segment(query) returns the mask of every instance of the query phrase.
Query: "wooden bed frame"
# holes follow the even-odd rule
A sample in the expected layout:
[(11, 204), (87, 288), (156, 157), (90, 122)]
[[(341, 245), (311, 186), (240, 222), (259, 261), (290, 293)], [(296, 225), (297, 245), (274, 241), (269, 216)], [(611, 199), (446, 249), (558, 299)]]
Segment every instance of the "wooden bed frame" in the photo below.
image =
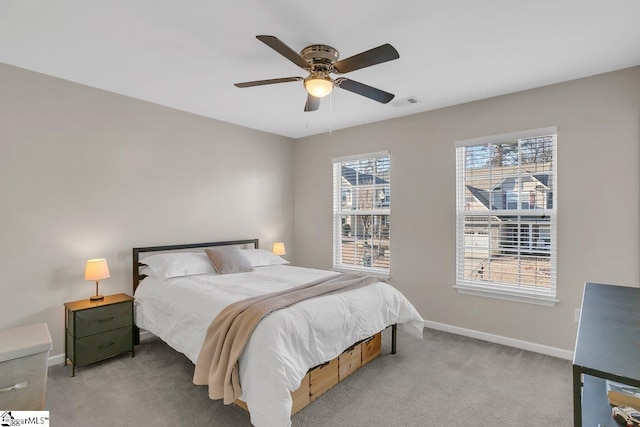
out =
[[(339, 356), (332, 360), (309, 370), (302, 383), (300, 388), (292, 393), (294, 400), (292, 415), (307, 405), (347, 376), (380, 354), (381, 342), (381, 331), (371, 337), (353, 344)], [(259, 239), (251, 239), (228, 241), (182, 244), (132, 248), (133, 289), (134, 295), (139, 284), (147, 276), (140, 273), (140, 268), (145, 265), (140, 262), (140, 254), (150, 252), (160, 252), (183, 251), (187, 249), (203, 249), (208, 247), (225, 246), (251, 246), (255, 249), (259, 249)], [(397, 332), (397, 324), (392, 324), (391, 354), (396, 354)], [(135, 344), (139, 344), (139, 328), (134, 325), (134, 336)], [(240, 400), (236, 400), (237, 405), (247, 410), (246, 404)], [(314, 380), (316, 385), (314, 390)]]

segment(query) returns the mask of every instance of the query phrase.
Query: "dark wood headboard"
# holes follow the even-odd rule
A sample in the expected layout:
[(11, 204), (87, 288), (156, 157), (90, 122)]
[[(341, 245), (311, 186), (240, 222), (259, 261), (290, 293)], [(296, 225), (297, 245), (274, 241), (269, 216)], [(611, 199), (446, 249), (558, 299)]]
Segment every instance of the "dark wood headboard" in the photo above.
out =
[(139, 257), (141, 253), (152, 252), (162, 252), (177, 251), (186, 249), (203, 248), (219, 246), (244, 245), (252, 245), (255, 249), (259, 248), (259, 239), (251, 239), (231, 241), (197, 243), (157, 246), (133, 248), (132, 250), (133, 290), (134, 294), (141, 280), (145, 278), (145, 275), (141, 275), (139, 271), (142, 264), (140, 262)]

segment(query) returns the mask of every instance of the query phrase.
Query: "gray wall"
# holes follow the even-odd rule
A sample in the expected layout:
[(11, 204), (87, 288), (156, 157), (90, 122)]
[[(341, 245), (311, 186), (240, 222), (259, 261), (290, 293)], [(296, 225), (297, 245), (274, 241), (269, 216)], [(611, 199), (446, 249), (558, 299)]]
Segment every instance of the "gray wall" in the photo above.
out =
[[(426, 320), (567, 350), (573, 350), (575, 330), (574, 309), (580, 307), (583, 282), (588, 281), (639, 286), (640, 132), (640, 67), (620, 71), (443, 109), (306, 138), (295, 142), (295, 229), (296, 263), (325, 269), (331, 266), (332, 200), (331, 158), (390, 149), (392, 165), (392, 221), (391, 225), (392, 265), (392, 283), (405, 293)], [(558, 303), (555, 308), (458, 294), (452, 287), (455, 283), (455, 140), (465, 139), (544, 127), (558, 125)]]
[[(63, 353), (63, 302), (86, 298), (94, 292), (93, 283), (83, 281), (84, 262), (90, 258), (107, 257), (113, 277), (101, 282), (101, 293), (131, 292), (130, 251), (132, 246), (258, 237), (266, 248), (274, 241), (286, 241), (289, 259), (300, 265), (323, 268), (331, 267), (331, 157), (390, 149), (392, 161), (392, 283), (403, 291), (427, 320), (571, 350), (575, 334), (574, 308), (579, 307), (583, 282), (592, 281), (638, 286), (640, 183), (640, 67), (294, 141), (170, 109), (0, 64), (0, 301), (2, 305), (1, 328), (47, 321), (54, 339), (53, 355)], [(455, 279), (455, 187), (454, 140), (558, 125), (559, 191), (558, 212), (558, 295), (561, 302), (552, 308), (457, 294), (452, 287)]]
[(88, 258), (107, 257), (112, 277), (100, 283), (101, 294), (131, 293), (131, 247), (138, 246), (258, 237), (265, 248), (275, 241), (285, 241), (293, 253), (293, 172), (293, 140), (235, 126), (0, 64), (0, 278), (0, 329), (46, 321), (54, 340), (52, 355), (64, 353), (64, 302), (87, 298), (95, 291), (95, 283), (83, 281), (84, 265)]

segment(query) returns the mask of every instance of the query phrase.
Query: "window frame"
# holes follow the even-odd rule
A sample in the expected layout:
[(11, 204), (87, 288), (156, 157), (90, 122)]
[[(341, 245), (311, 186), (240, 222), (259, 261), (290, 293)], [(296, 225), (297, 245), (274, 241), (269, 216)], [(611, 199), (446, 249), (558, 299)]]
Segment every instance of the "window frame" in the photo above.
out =
[[(557, 195), (558, 188), (557, 177), (557, 148), (558, 138), (556, 126), (548, 127), (498, 135), (455, 141), (456, 155), (456, 268), (454, 288), (460, 293), (549, 306), (553, 306), (558, 302), (557, 293)], [(493, 199), (489, 198), (490, 207), (485, 211), (467, 209), (466, 188), (468, 184), (465, 173), (467, 169), (464, 157), (465, 149), (474, 146), (488, 146), (506, 144), (517, 141), (518, 152), (517, 175), (512, 177), (516, 183), (530, 174), (522, 172), (520, 157), (522, 150), (522, 140), (552, 135), (551, 162), (549, 173), (552, 181), (552, 198), (543, 202), (542, 217), (549, 217), (549, 227), (528, 223), (523, 217), (530, 218), (540, 214), (538, 209), (535, 215), (527, 214), (532, 200), (536, 203), (536, 197), (526, 202), (520, 192), (506, 193), (503, 209), (493, 209)], [(518, 218), (516, 224), (511, 224), (498, 234), (499, 248), (503, 248), (503, 232), (509, 232), (510, 227), (517, 227), (510, 232), (515, 236), (523, 234), (523, 227), (527, 227), (531, 236), (537, 226), (537, 237), (543, 239), (541, 245), (529, 250), (546, 251), (548, 245), (549, 259), (549, 289), (525, 284), (520, 280), (515, 283), (497, 283), (489, 279), (475, 280), (464, 277), (465, 247), (465, 224), (468, 218), (486, 218), (487, 223), (491, 225), (491, 217), (507, 216), (512, 215)], [(523, 257), (522, 245), (518, 242), (516, 262), (520, 263)], [(489, 261), (493, 259), (491, 242), (487, 247)], [(512, 201), (509, 197), (518, 199), (516, 209), (511, 209)], [(550, 201), (551, 208), (547, 207)], [(490, 192), (490, 198), (494, 195)], [(521, 184), (518, 188), (523, 189)], [(490, 233), (487, 238), (491, 239)]]
[[(347, 272), (357, 272), (389, 278), (391, 269), (391, 236), (390, 232), (391, 212), (390, 194), (391, 190), (391, 157), (389, 151), (383, 151), (332, 158), (332, 180), (333, 184), (332, 219), (333, 227), (332, 270)], [(385, 233), (387, 236), (389, 257), (388, 268), (377, 268), (372, 266), (356, 265), (354, 255), (354, 264), (343, 263), (342, 250), (343, 228), (342, 219), (346, 216), (355, 216), (370, 215), (374, 217), (379, 217), (380, 224), (387, 226)], [(371, 186), (373, 190), (372, 204), (365, 209), (353, 208), (354, 200), (360, 199), (357, 186), (348, 189), (349, 196), (345, 202), (344, 195), (346, 188), (342, 186), (342, 167), (344, 163), (371, 160), (375, 162), (382, 158), (387, 158), (389, 167), (387, 183), (380, 187), (373, 181)], [(379, 189), (383, 191), (385, 196), (380, 202), (376, 202)], [(359, 241), (354, 235), (354, 243)], [(381, 229), (378, 238), (382, 239)], [(371, 241), (375, 240), (372, 233)], [(364, 242), (368, 239), (365, 235)], [(372, 223), (376, 220), (372, 217)], [(373, 255), (373, 244), (371, 250)]]

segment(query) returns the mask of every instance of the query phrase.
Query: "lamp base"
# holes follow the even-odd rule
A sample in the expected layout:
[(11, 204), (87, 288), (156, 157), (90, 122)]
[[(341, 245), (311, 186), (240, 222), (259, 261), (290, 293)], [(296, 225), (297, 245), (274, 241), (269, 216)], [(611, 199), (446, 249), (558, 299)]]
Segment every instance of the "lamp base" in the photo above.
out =
[(99, 301), (104, 299), (104, 296), (102, 295), (95, 295), (90, 297), (90, 301)]

